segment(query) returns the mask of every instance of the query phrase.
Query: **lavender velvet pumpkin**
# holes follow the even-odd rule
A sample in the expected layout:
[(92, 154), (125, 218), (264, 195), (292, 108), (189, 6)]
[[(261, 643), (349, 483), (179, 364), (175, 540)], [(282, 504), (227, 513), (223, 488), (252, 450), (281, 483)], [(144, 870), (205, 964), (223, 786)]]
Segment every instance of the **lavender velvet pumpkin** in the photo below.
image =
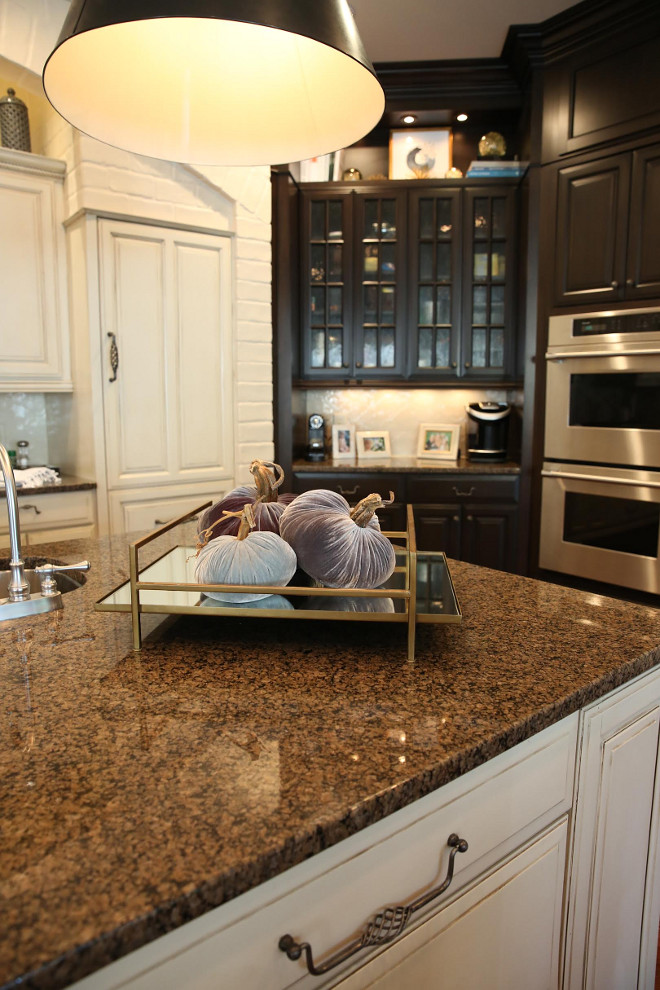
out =
[(374, 511), (386, 503), (376, 494), (368, 496), (352, 509), (342, 496), (330, 490), (318, 489), (302, 493), (285, 510), (280, 520), (280, 534), (295, 551), (299, 566), (310, 576), (328, 587), (341, 588), (376, 588), (383, 584), (393, 572), (395, 565), (395, 553), (390, 541), (382, 534)]
[(255, 484), (239, 486), (228, 493), (203, 512), (198, 521), (198, 532), (200, 536), (206, 533), (213, 538), (223, 535), (234, 535), (238, 533), (240, 523), (237, 516), (225, 516), (225, 512), (239, 512), (245, 504), (252, 504), (255, 511), (255, 530), (279, 533), (279, 520), (285, 508), (297, 497), (290, 493), (280, 494), (278, 490), (283, 483), (284, 475), (281, 467), (273, 462), (254, 460), (250, 466), (250, 470), (255, 480)]
[[(199, 584), (264, 585), (279, 587), (285, 586), (292, 579), (297, 567), (296, 553), (277, 533), (254, 530), (254, 510), (250, 504), (246, 504), (238, 515), (239, 529), (237, 536), (224, 534), (199, 547), (194, 573), (195, 579)], [(204, 594), (221, 601), (240, 603), (259, 600), (271, 596), (267, 593), (209, 591)]]

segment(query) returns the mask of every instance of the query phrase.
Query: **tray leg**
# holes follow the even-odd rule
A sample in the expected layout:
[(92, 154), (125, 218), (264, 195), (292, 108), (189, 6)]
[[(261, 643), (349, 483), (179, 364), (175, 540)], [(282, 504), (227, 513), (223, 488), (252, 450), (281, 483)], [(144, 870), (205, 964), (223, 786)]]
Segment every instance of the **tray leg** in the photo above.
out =
[(409, 577), (409, 585), (410, 597), (408, 600), (408, 649), (407, 658), (409, 662), (414, 661), (415, 655), (416, 611), (417, 569), (417, 555), (416, 550), (409, 550), (408, 555)]
[(136, 545), (130, 545), (129, 550), (130, 588), (131, 606), (131, 616), (133, 643), (133, 651), (140, 651), (142, 646), (141, 627), (139, 604), (139, 592), (136, 586), (138, 577), (138, 554)]

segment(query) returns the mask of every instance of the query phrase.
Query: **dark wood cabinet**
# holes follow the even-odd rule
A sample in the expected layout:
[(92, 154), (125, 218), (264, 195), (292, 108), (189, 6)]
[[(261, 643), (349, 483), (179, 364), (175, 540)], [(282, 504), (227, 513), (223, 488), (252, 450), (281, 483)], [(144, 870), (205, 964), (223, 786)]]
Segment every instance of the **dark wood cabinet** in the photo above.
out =
[(377, 512), (383, 530), (404, 530), (406, 525), (406, 503), (413, 505), (417, 546), (419, 550), (442, 551), (450, 558), (466, 561), (495, 569), (515, 572), (517, 568), (519, 475), (515, 474), (473, 473), (466, 472), (428, 473), (344, 472), (294, 471), (293, 490), (297, 493), (317, 488), (327, 488), (342, 494), (351, 506), (374, 491), (386, 498), (390, 492), (394, 498), (393, 504)]
[(554, 305), (561, 306), (598, 302), (617, 302), (658, 297), (660, 290), (660, 144), (638, 150), (609, 156), (591, 162), (557, 168), (557, 235), (555, 253), (555, 284)]
[(517, 237), (516, 182), (504, 180), (488, 185), (465, 181), (458, 184), (417, 181), (360, 184), (317, 184), (301, 190), (301, 309), (300, 332), (301, 378), (308, 381), (451, 381), (467, 378), (482, 382), (511, 381), (515, 373), (516, 338), (515, 279)]

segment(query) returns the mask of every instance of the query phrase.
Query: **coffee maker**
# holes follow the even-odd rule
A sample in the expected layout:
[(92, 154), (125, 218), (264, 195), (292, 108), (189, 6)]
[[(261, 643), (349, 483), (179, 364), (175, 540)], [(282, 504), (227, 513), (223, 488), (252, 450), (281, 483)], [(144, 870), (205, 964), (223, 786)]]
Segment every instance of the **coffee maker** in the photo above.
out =
[(321, 461), (325, 459), (325, 422), (322, 415), (316, 413), (310, 415), (308, 419), (307, 432), (306, 460), (311, 461)]
[(489, 402), (471, 402), (466, 408), (468, 419), (468, 432), (467, 455), (470, 460), (477, 461), (497, 462), (506, 461), (508, 454), (508, 431), (511, 406), (507, 403)]

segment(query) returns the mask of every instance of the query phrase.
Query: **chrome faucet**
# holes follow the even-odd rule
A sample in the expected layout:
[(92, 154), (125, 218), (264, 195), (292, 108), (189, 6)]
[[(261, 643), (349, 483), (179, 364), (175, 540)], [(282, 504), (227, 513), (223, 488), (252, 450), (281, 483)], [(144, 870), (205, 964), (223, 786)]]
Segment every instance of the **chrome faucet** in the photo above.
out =
[(9, 565), (11, 572), (11, 576), (8, 587), (8, 602), (14, 602), (27, 601), (30, 597), (30, 588), (24, 572), (24, 564), (21, 556), (20, 535), (20, 526), (17, 495), (14, 474), (6, 448), (0, 443), (0, 468), (3, 476), (5, 487), (8, 516), (11, 558)]

